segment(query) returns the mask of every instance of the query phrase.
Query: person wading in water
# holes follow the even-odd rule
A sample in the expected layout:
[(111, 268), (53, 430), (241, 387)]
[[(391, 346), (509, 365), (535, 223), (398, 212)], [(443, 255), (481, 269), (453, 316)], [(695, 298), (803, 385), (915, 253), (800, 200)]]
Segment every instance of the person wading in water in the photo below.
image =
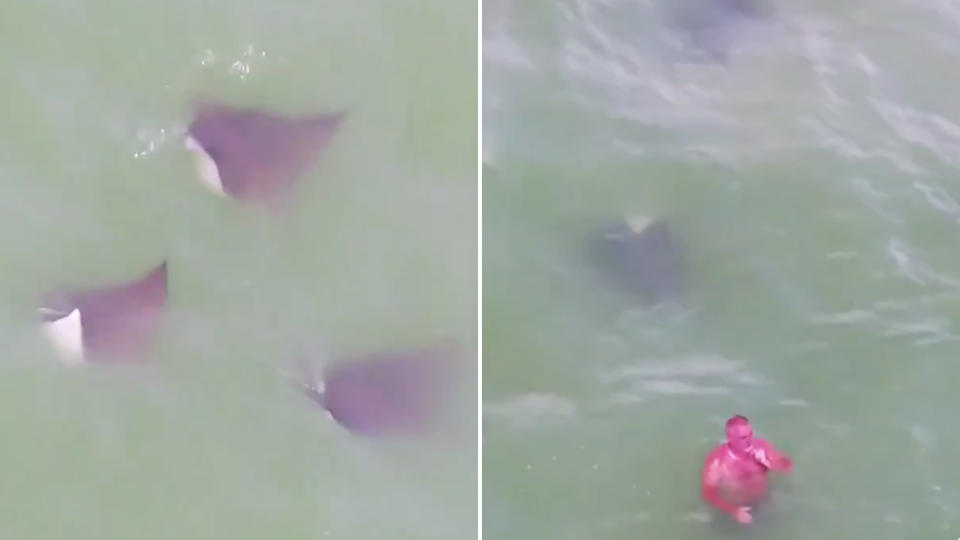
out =
[(767, 474), (769, 470), (791, 472), (793, 468), (793, 461), (764, 439), (754, 437), (750, 421), (742, 415), (735, 415), (726, 422), (726, 432), (727, 442), (719, 445), (707, 456), (702, 473), (702, 497), (713, 506), (732, 516), (740, 523), (747, 524), (752, 521), (752, 504), (764, 496), (768, 487)]

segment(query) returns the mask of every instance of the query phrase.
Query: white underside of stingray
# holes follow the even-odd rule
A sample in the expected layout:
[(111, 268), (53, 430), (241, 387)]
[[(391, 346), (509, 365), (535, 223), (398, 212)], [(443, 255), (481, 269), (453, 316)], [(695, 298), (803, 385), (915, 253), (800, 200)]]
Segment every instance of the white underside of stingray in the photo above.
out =
[(82, 318), (79, 309), (75, 309), (70, 314), (55, 321), (43, 323), (43, 330), (54, 345), (62, 360), (69, 365), (75, 365), (83, 363), (84, 357), (82, 330)]
[(195, 154), (197, 171), (200, 178), (205, 185), (213, 191), (221, 195), (226, 195), (223, 187), (218, 168), (215, 162), (197, 141), (192, 136), (188, 135), (185, 142), (185, 147)]
[(637, 214), (633, 214), (626, 217), (626, 221), (629, 227), (634, 233), (638, 234), (642, 233), (653, 220), (645, 216)]
[[(321, 395), (325, 395), (325, 383), (320, 377), (315, 377), (312, 382), (315, 391)], [(322, 410), (328, 418), (335, 421), (333, 414), (328, 408), (324, 407), (323, 406)]]

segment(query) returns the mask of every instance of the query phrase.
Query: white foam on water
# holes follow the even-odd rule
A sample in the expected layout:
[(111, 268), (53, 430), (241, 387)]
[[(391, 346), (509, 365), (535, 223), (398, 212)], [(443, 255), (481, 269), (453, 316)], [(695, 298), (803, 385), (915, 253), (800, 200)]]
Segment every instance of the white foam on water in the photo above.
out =
[(657, 380), (653, 381), (645, 381), (640, 383), (637, 389), (642, 392), (647, 393), (666, 395), (712, 395), (725, 394), (729, 392), (728, 388), (694, 385), (683, 381), (675, 380)]
[(515, 427), (528, 427), (546, 425), (554, 425), (573, 421), (578, 416), (578, 408), (576, 402), (571, 399), (557, 394), (543, 393), (530, 393), (512, 397), (496, 403), (484, 403), (483, 408), (484, 417), (489, 415)]
[(806, 401), (801, 399), (781, 399), (779, 402), (780, 404), (785, 406), (792, 407), (809, 408), (810, 404)]
[(627, 405), (645, 402), (657, 397), (672, 396), (687, 396), (691, 397), (729, 395), (734, 388), (740, 388), (765, 385), (765, 379), (744, 369), (743, 363), (718, 355), (691, 355), (670, 359), (647, 362), (642, 361), (635, 365), (624, 366), (600, 372), (597, 377), (601, 383), (608, 387), (616, 388), (625, 386), (626, 388), (612, 391), (604, 401), (608, 405)]
[(848, 311), (835, 313), (814, 315), (811, 320), (814, 324), (824, 324), (828, 325), (837, 324), (854, 324), (877, 320), (878, 316), (874, 311), (862, 309), (854, 309)]
[(694, 355), (683, 358), (652, 363), (646, 363), (618, 368), (600, 375), (601, 382), (609, 383), (627, 379), (654, 377), (691, 377), (730, 376), (738, 373), (741, 367), (741, 363), (718, 355)]

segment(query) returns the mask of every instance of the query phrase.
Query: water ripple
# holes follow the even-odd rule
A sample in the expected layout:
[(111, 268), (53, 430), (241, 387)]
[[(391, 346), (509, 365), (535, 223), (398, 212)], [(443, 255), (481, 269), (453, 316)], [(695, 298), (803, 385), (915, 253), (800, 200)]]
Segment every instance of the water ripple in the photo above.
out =
[(514, 427), (529, 427), (560, 424), (574, 420), (577, 416), (577, 403), (571, 399), (557, 394), (545, 393), (530, 393), (512, 397), (496, 403), (484, 403), (483, 408), (483, 414), (495, 417)]

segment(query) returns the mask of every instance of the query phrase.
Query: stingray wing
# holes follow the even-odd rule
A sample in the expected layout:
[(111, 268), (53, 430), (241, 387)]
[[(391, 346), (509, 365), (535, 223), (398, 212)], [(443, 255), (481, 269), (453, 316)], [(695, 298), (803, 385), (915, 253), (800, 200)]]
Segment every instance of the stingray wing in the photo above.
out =
[(327, 407), (339, 422), (352, 431), (370, 434), (415, 433), (427, 428), (441, 404), (442, 391), (450, 373), (449, 351), (445, 348), (380, 353), (345, 362), (328, 369), (325, 375)]
[(103, 357), (130, 359), (137, 356), (155, 335), (167, 300), (167, 272), (165, 262), (143, 277), (130, 282), (85, 292), (74, 294), (75, 302), (83, 316), (83, 338), (85, 346), (92, 354)]
[(237, 199), (266, 201), (288, 193), (305, 170), (317, 161), (336, 132), (343, 118), (343, 114), (321, 114), (298, 118), (290, 118), (264, 111), (211, 104), (202, 104), (189, 131), (216, 164), (224, 191)]
[(649, 303), (655, 303), (676, 297), (682, 292), (685, 280), (684, 266), (678, 244), (665, 220), (656, 219), (638, 231), (624, 224), (605, 230), (592, 241), (590, 248), (591, 255), (607, 274), (623, 285), (639, 294)]

